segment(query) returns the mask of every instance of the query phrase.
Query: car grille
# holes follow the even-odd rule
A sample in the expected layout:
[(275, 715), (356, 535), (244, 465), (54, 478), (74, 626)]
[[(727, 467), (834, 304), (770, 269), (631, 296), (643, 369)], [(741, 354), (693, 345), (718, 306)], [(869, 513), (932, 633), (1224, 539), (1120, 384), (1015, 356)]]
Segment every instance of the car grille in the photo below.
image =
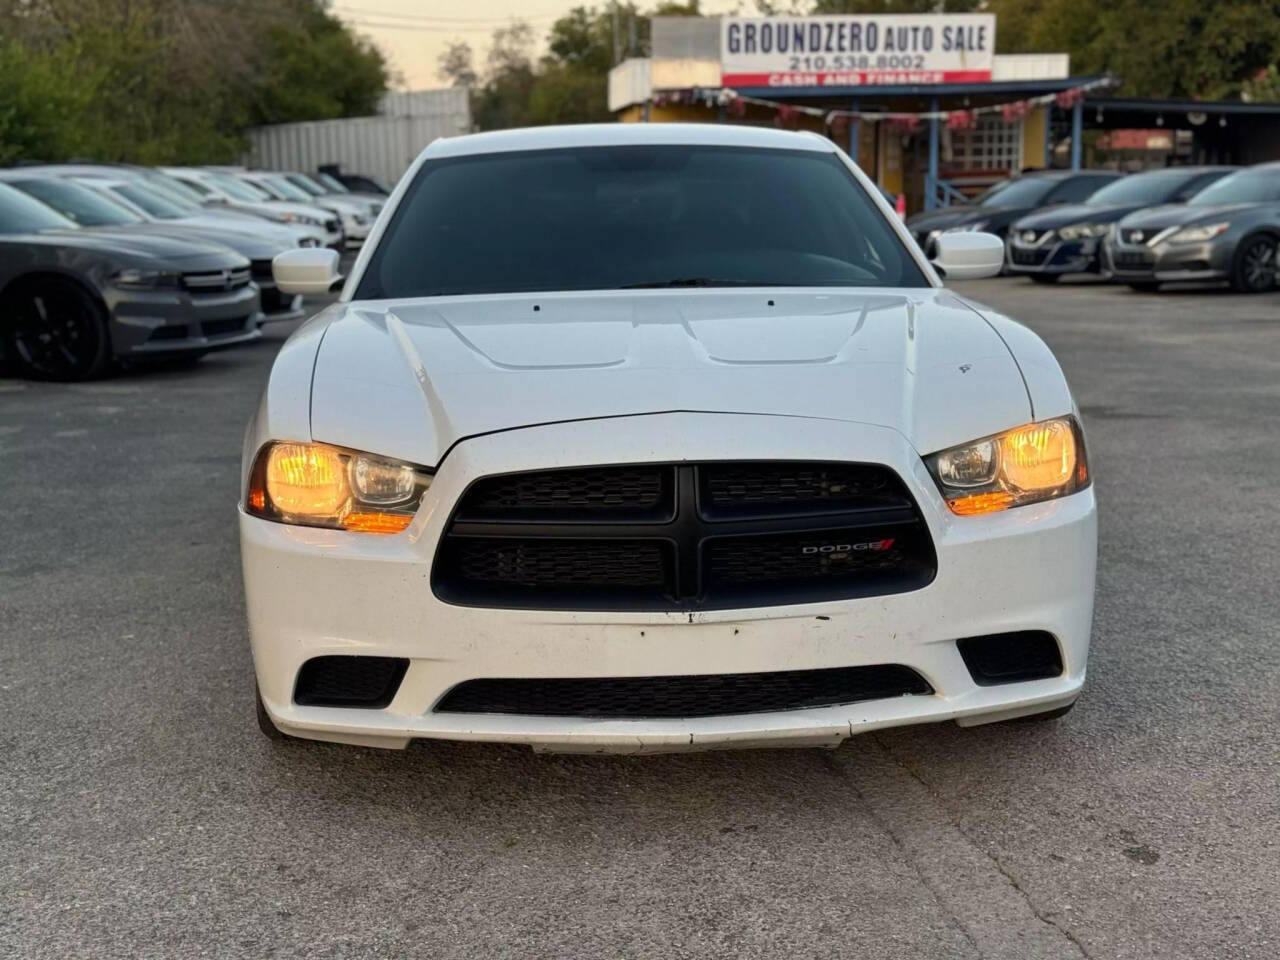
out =
[(208, 271), (186, 273), (182, 275), (182, 285), (189, 291), (195, 293), (222, 292), (244, 287), (250, 282), (251, 272), (249, 268)]
[(657, 718), (690, 718), (804, 709), (908, 695), (932, 694), (931, 686), (916, 671), (904, 666), (891, 664), (840, 668), (760, 673), (649, 677), (480, 679), (467, 681), (450, 689), (435, 708), (435, 712), (512, 714), (544, 716), (626, 719)]
[(314, 657), (304, 663), (295, 681), (294, 700), (298, 705), (383, 708), (391, 702), (408, 668), (408, 659), (401, 658), (343, 655)]
[(512, 474), (479, 479), (463, 494), (441, 540), (431, 574), (435, 595), (453, 604), (528, 609), (688, 610), (764, 606), (896, 593), (925, 587), (936, 574), (936, 557), (925, 523), (900, 478), (891, 469), (875, 464), (795, 462), (720, 462), (597, 467)]
[(1048, 259), (1049, 249), (1027, 249), (1012, 244), (1009, 249), (1011, 262), (1016, 265), (1027, 266), (1037, 266), (1042, 264)]
[(1118, 268), (1149, 269), (1154, 266), (1154, 257), (1150, 254), (1138, 251), (1117, 250), (1113, 252), (1112, 259), (1114, 266)]

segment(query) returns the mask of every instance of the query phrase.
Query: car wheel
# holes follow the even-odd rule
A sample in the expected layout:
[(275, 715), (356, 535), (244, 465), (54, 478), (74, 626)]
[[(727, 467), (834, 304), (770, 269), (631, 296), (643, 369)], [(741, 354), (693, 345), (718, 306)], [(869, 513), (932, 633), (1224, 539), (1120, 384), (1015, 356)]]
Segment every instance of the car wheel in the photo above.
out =
[(1234, 257), (1231, 278), (1232, 288), (1240, 292), (1259, 293), (1272, 289), (1276, 285), (1277, 267), (1277, 243), (1275, 238), (1265, 235), (1254, 235), (1244, 239), (1239, 246)]
[(269, 739), (277, 741), (284, 741), (297, 739), (282, 732), (275, 726), (263, 703), (258, 687), (255, 682), (254, 689), (257, 721), (260, 731)]
[(9, 356), (19, 375), (32, 379), (63, 381), (87, 380), (102, 376), (110, 366), (111, 354), (106, 309), (78, 283), (50, 276), (23, 282), (5, 295), (0, 314), (5, 319), (0, 334), (3, 339), (3, 353)]
[(1074, 708), (1076, 701), (1074, 701), (1064, 706), (1058, 707), (1048, 711), (1022, 716), (1004, 722), (1011, 723), (1034, 723), (1050, 721), (1062, 717), (1068, 713)]
[(1131, 281), (1127, 284), (1135, 291), (1146, 293), (1156, 292), (1160, 285), (1158, 282), (1150, 281)]
[(1057, 283), (1060, 278), (1059, 274), (1029, 274), (1031, 280), (1036, 283), (1047, 285)]

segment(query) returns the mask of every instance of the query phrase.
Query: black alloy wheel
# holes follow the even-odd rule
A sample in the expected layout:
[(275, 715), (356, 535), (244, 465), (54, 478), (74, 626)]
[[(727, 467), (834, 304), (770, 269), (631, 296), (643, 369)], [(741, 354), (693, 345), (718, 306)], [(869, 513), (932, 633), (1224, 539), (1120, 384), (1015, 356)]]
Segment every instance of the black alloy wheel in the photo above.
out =
[(110, 346), (105, 309), (86, 291), (74, 282), (58, 278), (40, 278), (25, 282), (5, 295), (0, 307), (0, 334), (3, 338), (3, 352), (10, 358), (19, 375), (33, 379), (63, 381), (85, 380), (100, 376), (106, 371), (110, 360)]
[(1265, 292), (1274, 288), (1277, 276), (1277, 243), (1275, 238), (1267, 235), (1255, 235), (1246, 238), (1242, 241), (1235, 255), (1231, 281), (1232, 287), (1237, 291), (1251, 293)]

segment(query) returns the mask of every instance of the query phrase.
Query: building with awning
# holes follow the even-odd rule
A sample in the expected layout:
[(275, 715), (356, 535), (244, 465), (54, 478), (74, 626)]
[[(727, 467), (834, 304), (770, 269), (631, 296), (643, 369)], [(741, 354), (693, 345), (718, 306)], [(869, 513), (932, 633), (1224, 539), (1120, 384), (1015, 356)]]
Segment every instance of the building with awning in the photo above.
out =
[[(1160, 101), (1112, 100), (1106, 96), (1119, 82), (1110, 76), (1072, 76), (1067, 53), (995, 54), (995, 14), (935, 14), (723, 17), (654, 17), (651, 22), (651, 56), (624, 60), (611, 71), (608, 81), (608, 108), (623, 122), (716, 122), (778, 125), (821, 132), (838, 142), (887, 193), (905, 195), (907, 210), (931, 209), (957, 202), (1012, 174), (1053, 166), (1055, 154), (1074, 170), (1083, 164), (1083, 130), (1124, 125), (1198, 130), (1196, 159), (1205, 162), (1249, 162), (1280, 150), (1280, 109), (1275, 105), (1178, 102), (1161, 112)], [(1225, 108), (1252, 108), (1276, 137), (1232, 129)]]

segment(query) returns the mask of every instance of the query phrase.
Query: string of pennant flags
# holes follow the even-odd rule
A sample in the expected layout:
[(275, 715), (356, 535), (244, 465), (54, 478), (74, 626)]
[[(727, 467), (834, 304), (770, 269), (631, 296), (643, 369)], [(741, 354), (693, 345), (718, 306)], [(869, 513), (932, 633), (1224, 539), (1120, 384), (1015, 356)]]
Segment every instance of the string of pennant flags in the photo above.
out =
[(701, 104), (709, 108), (722, 106), (729, 117), (740, 118), (744, 116), (749, 105), (775, 110), (775, 124), (782, 127), (797, 127), (805, 116), (818, 118), (836, 134), (844, 133), (853, 121), (884, 122), (891, 128), (906, 133), (913, 132), (927, 121), (940, 120), (951, 129), (961, 130), (973, 127), (980, 116), (998, 114), (1008, 123), (1026, 116), (1036, 106), (1051, 105), (1071, 109), (1091, 91), (1114, 86), (1117, 81), (1109, 76), (1062, 91), (1003, 103), (942, 111), (864, 111), (845, 109), (833, 109), (781, 103), (773, 100), (741, 94), (731, 88), (695, 88), (686, 90), (657, 92), (650, 98), (654, 106)]

